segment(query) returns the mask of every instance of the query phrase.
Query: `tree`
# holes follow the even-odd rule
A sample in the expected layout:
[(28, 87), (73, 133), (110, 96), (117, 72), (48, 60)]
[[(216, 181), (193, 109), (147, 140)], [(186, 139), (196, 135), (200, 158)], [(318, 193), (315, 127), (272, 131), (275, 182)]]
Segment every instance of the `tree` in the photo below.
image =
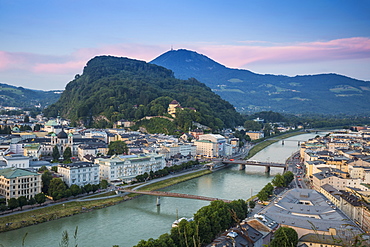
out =
[(89, 194), (92, 190), (92, 186), (89, 182), (89, 184), (87, 184), (84, 186), (84, 190), (87, 191), (85, 192)]
[(284, 173), (283, 176), (283, 177), (285, 181), (285, 186), (289, 185), (294, 178), (294, 174), (290, 171), (288, 171)]
[(67, 147), (64, 152), (63, 155), (64, 160), (66, 161), (70, 161), (70, 159), (72, 156), (71, 148), (69, 147)]
[(8, 205), (9, 209), (13, 210), (12, 211), (19, 206), (18, 204), (18, 200), (15, 198), (10, 198), (8, 201)]
[(128, 148), (125, 142), (121, 141), (112, 141), (108, 146), (109, 149), (108, 152), (109, 155), (126, 154), (128, 154)]
[(100, 186), (102, 189), (106, 189), (108, 186), (108, 181), (104, 179), (100, 182)]
[(48, 193), (50, 182), (52, 179), (53, 178), (51, 172), (49, 170), (45, 170), (43, 173), (41, 179), (42, 177), (42, 193), (43, 191), (46, 195)]
[(254, 200), (250, 200), (249, 202), (249, 206), (250, 208), (254, 208), (256, 204)]
[(92, 184), (91, 189), (94, 194), (99, 188), (99, 185), (97, 184)]
[(36, 202), (40, 205), (46, 201), (46, 197), (44, 193), (39, 193), (35, 195), (35, 198)]
[(21, 196), (17, 198), (18, 202), (18, 205), (21, 209), (22, 211), (23, 206), (27, 205), (27, 198), (25, 196)]
[(57, 162), (59, 160), (60, 156), (60, 154), (57, 146), (55, 145), (53, 149), (52, 155), (54, 163), (55, 162)]
[(280, 227), (274, 234), (273, 240), (271, 241), (269, 246), (272, 247), (294, 247), (297, 245), (298, 241), (298, 235), (296, 231), (292, 228), (286, 227)]
[(265, 190), (261, 190), (257, 195), (257, 197), (258, 197), (260, 201), (267, 201), (269, 196), (267, 192)]
[(48, 170), (48, 168), (44, 165), (38, 169), (38, 172), (43, 172)]
[(57, 173), (58, 171), (58, 166), (52, 166), (51, 170)]
[(72, 184), (70, 188), (70, 190), (73, 196), (76, 196), (81, 193), (81, 190), (79, 186), (75, 184)]
[(261, 124), (255, 121), (251, 120), (248, 120), (244, 122), (244, 128), (248, 131), (257, 131), (261, 130), (262, 126)]
[[(48, 193), (49, 195), (53, 197), (54, 200), (57, 200), (61, 198), (64, 196), (64, 193), (66, 189), (66, 185), (65, 184), (61, 178), (53, 178), (50, 182)], [(56, 198), (54, 198), (55, 196)], [(56, 199), (57, 197), (58, 199)]]
[(282, 187), (286, 186), (286, 182), (284, 178), (281, 174), (277, 174), (272, 181), (273, 185), (277, 187)]

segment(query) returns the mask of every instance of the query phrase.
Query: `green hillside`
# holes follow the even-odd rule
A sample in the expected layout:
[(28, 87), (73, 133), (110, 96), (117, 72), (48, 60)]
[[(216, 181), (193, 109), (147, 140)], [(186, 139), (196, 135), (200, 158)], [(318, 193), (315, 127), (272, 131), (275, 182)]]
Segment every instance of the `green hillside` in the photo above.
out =
[(232, 126), (242, 123), (242, 119), (231, 104), (222, 99), (202, 83), (194, 79), (182, 80), (174, 78), (172, 71), (159, 66), (141, 61), (124, 58), (108, 56), (100, 56), (92, 59), (87, 63), (81, 76), (76, 76), (75, 80), (68, 83), (65, 90), (58, 101), (45, 110), (46, 116), (55, 116), (59, 114), (72, 120), (77, 124), (82, 124), (86, 126), (99, 126), (104, 127), (102, 123), (110, 124), (120, 119), (138, 120), (146, 116), (154, 116), (167, 115), (167, 106), (173, 100), (177, 100), (185, 108), (195, 108), (196, 111), (185, 109), (178, 114), (185, 121), (178, 121), (177, 126), (184, 128), (190, 127), (183, 122), (195, 121), (215, 129)]
[(45, 91), (26, 89), (22, 87), (17, 87), (6, 84), (0, 83), (0, 106), (26, 107), (30, 107), (39, 106), (42, 108), (55, 102), (59, 99), (61, 91), (60, 90), (52, 91)]

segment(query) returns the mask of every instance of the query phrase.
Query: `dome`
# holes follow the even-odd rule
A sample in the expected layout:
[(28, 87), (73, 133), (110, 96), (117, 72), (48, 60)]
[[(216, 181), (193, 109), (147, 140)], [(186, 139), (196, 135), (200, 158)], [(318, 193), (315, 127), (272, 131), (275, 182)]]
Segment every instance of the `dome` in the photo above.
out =
[(59, 133), (58, 133), (57, 137), (62, 139), (65, 138), (63, 139), (68, 138), (68, 136), (64, 130), (63, 130)]
[(53, 137), (57, 135), (54, 133), (51, 134), (52, 138)]

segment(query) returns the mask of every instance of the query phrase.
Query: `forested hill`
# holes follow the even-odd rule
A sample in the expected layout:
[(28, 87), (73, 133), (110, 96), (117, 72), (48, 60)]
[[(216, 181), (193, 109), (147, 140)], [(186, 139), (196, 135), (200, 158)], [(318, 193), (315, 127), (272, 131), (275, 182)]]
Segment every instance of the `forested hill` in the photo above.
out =
[(326, 74), (295, 76), (293, 77), (277, 75), (268, 75), (257, 74), (247, 70), (228, 68), (201, 54), (187, 50), (181, 49), (168, 51), (150, 62), (170, 69), (174, 72), (176, 78), (185, 79), (193, 77), (205, 84), (224, 99), (228, 101), (235, 106), (238, 111), (243, 112), (249, 112), (270, 111), (290, 113), (349, 114), (363, 115), (364, 114), (370, 114), (370, 82), (358, 80), (337, 74)]
[(35, 90), (27, 89), (22, 87), (18, 87), (6, 84), (0, 83), (0, 106), (24, 107), (26, 108), (38, 106), (38, 107), (43, 108), (46, 106), (56, 102), (60, 96), (61, 90), (47, 91)]
[(195, 108), (196, 111), (186, 109), (182, 111), (182, 117), (189, 119), (214, 128), (230, 127), (242, 123), (242, 119), (231, 104), (222, 99), (209, 88), (195, 79), (182, 80), (174, 78), (172, 71), (159, 66), (141, 61), (126, 58), (109, 56), (99, 56), (90, 60), (85, 67), (82, 75), (76, 75), (75, 79), (67, 84), (66, 88), (58, 101), (45, 110), (45, 116), (55, 116), (59, 114), (77, 123), (81, 123), (89, 127), (103, 121), (111, 123), (121, 119), (136, 120), (149, 116), (167, 115), (168, 104), (173, 100), (177, 101), (185, 108)]

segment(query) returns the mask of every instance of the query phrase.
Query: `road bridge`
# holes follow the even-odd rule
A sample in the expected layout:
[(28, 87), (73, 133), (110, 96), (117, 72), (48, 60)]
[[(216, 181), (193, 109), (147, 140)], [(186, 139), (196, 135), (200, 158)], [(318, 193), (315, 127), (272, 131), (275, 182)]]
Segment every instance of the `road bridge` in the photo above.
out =
[(241, 170), (245, 169), (245, 166), (248, 165), (258, 166), (262, 166), (266, 167), (265, 172), (270, 172), (270, 168), (273, 167), (284, 168), (284, 170), (286, 169), (286, 165), (285, 164), (270, 162), (262, 162), (247, 160), (237, 160), (233, 159), (225, 160), (226, 159), (219, 161), (222, 162), (224, 164), (237, 164), (239, 165), (239, 169)]
[(229, 203), (232, 201), (224, 199), (217, 198), (213, 198), (209, 197), (201, 196), (186, 194), (169, 192), (161, 191), (139, 191), (127, 189), (118, 189), (118, 191), (123, 192), (129, 193), (133, 193), (149, 195), (157, 196), (157, 206), (161, 205), (160, 204), (160, 197), (172, 197), (183, 198), (201, 200), (209, 201), (213, 201), (220, 200)]

